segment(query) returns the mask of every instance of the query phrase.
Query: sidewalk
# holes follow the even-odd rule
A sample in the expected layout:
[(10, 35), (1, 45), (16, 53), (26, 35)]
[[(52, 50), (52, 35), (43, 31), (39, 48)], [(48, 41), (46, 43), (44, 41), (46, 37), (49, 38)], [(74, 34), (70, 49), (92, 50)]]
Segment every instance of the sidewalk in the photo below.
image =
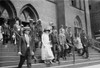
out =
[(84, 67), (80, 67), (83, 68), (100, 68), (100, 64), (96, 65), (95, 65)]

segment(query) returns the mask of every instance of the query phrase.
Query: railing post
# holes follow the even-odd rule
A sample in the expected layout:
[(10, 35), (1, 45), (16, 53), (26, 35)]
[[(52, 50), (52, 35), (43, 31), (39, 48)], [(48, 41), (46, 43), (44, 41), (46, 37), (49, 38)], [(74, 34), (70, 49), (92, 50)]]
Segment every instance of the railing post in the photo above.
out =
[(73, 64), (75, 64), (75, 47), (74, 45), (72, 49), (73, 53)]

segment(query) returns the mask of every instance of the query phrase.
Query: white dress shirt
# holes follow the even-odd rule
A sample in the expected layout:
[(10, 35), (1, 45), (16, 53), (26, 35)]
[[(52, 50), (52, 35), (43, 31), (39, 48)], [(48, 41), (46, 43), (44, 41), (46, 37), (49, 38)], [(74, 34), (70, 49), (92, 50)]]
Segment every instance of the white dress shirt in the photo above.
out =
[(25, 35), (25, 39), (27, 43), (27, 47), (29, 47), (30, 38), (26, 33)]

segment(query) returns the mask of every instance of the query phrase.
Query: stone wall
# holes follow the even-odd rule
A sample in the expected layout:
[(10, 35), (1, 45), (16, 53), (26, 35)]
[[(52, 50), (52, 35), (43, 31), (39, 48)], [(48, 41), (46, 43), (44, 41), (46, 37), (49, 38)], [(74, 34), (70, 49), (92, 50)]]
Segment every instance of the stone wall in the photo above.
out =
[(20, 18), (20, 11), (24, 5), (29, 4), (30, 4), (34, 7), (38, 14), (40, 19), (42, 19), (42, 25), (43, 27), (47, 26), (49, 22), (54, 22), (55, 26), (56, 24), (56, 5), (53, 3), (46, 0), (11, 0), (11, 1), (14, 5), (16, 9), (18, 17)]

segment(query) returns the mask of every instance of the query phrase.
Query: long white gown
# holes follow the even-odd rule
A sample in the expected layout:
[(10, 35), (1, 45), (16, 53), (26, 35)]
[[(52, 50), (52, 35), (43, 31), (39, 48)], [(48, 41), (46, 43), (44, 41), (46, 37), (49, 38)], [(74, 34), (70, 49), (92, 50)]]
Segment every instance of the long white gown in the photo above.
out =
[(76, 45), (77, 49), (82, 49), (83, 48), (80, 37), (77, 37), (76, 39), (78, 43)]
[(53, 53), (51, 49), (52, 45), (50, 43), (49, 38), (49, 34), (43, 33), (42, 36), (42, 43), (41, 54), (42, 60), (50, 60), (54, 59)]

